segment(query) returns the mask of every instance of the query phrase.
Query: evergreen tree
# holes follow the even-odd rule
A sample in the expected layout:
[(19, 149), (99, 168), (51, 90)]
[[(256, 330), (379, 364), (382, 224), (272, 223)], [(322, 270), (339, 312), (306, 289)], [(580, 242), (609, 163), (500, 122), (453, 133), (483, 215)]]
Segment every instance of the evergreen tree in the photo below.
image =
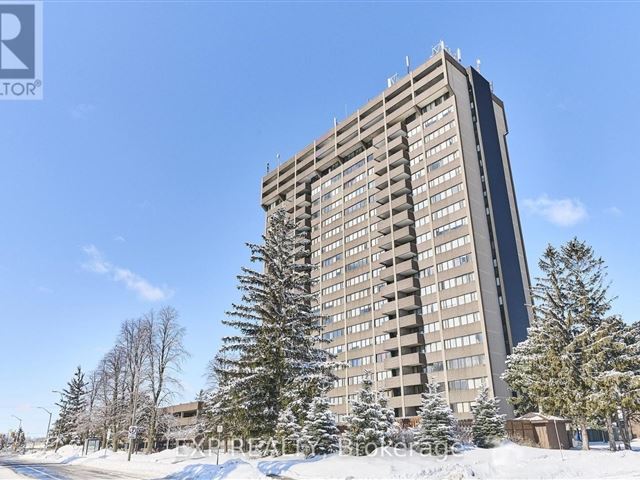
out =
[(279, 208), (270, 216), (262, 244), (249, 244), (251, 261), (262, 265), (262, 272), (244, 267), (238, 278), (243, 303), (233, 305), (224, 324), (234, 329), (238, 333), (223, 338), (223, 345), (212, 365), (213, 374), (218, 380), (218, 388), (210, 403), (210, 419), (222, 418), (227, 411), (238, 420), (231, 432), (252, 437), (268, 437), (273, 435), (280, 412), (291, 404), (295, 399), (307, 405), (330, 385), (332, 377), (328, 355), (321, 347), (322, 341), (320, 334), (321, 317), (314, 310), (316, 295), (311, 293), (311, 272), (313, 267), (309, 262), (308, 240), (297, 231), (296, 223), (289, 218), (285, 210)]
[(321, 455), (333, 453), (337, 451), (339, 447), (339, 433), (334, 416), (329, 407), (329, 400), (325, 397), (318, 397), (312, 401), (311, 405), (304, 423), (302, 434), (303, 443), (307, 456)]
[(422, 394), (421, 399), (421, 408), (418, 414), (420, 418), (419, 424), (414, 436), (414, 448), (421, 453), (428, 453), (432, 455), (443, 455), (451, 453), (453, 446), (457, 440), (455, 436), (456, 422), (455, 418), (451, 409), (441, 394), (437, 392), (435, 385), (427, 384), (425, 390)]
[(60, 408), (60, 412), (59, 417), (54, 425), (54, 432), (63, 444), (73, 443), (79, 445), (82, 443), (83, 432), (79, 429), (81, 420), (86, 408), (86, 393), (87, 384), (80, 366), (78, 366), (74, 375), (62, 392), (61, 401), (57, 404)]
[(594, 412), (587, 400), (592, 392), (594, 381), (587, 366), (590, 353), (590, 344), (593, 334), (607, 317), (611, 304), (608, 292), (604, 262), (594, 254), (593, 248), (574, 238), (558, 250), (551, 246), (547, 247), (539, 264), (543, 275), (537, 280), (532, 292), (534, 300), (534, 318), (527, 340), (514, 348), (513, 354), (508, 359), (506, 372), (503, 377), (528, 408), (535, 408), (543, 412), (572, 419), (582, 429), (583, 449), (588, 449), (587, 427), (593, 420)]
[(499, 414), (498, 403), (497, 399), (490, 397), (488, 388), (484, 387), (475, 400), (475, 404), (472, 408), (473, 417), (472, 432), (473, 443), (480, 448), (488, 448), (492, 447), (506, 435), (504, 423), (506, 419), (504, 415)]
[(367, 455), (377, 448), (386, 445), (392, 433), (390, 419), (393, 415), (386, 406), (386, 401), (381, 394), (373, 389), (373, 382), (371, 378), (371, 373), (367, 371), (364, 375), (362, 386), (351, 404), (351, 413), (347, 417), (347, 431), (346, 436), (349, 441), (349, 449), (351, 454), (357, 456)]
[(301, 441), (301, 433), (302, 429), (290, 407), (288, 407), (280, 412), (276, 426), (275, 434), (275, 438), (277, 442), (277, 454), (292, 454), (298, 452), (298, 447)]
[[(585, 355), (587, 359), (585, 366), (587, 377), (591, 383), (591, 392), (587, 400), (590, 412), (605, 423), (609, 436), (609, 445), (611, 450), (616, 451), (616, 446), (613, 425), (613, 419), (618, 416), (619, 410), (637, 409), (640, 404), (640, 370), (638, 369), (640, 357), (640, 347), (634, 334), (633, 327), (627, 325), (618, 317), (609, 317), (596, 328), (584, 333), (589, 335)], [(623, 440), (626, 436), (625, 432), (626, 426), (623, 421), (621, 428)]]

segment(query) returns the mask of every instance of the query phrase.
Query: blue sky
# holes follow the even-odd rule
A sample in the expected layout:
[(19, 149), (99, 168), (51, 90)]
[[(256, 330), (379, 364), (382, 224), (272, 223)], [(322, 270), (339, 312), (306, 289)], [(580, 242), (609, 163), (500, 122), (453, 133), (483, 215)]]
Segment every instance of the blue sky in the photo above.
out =
[(248, 257), (244, 242), (257, 240), (264, 224), (259, 204), (260, 178), (279, 152), (284, 160), (332, 127), (333, 116), (341, 118), (381, 91), (390, 75), (403, 71), (405, 54), (417, 65), (429, 57), (432, 45), (443, 38), (451, 48), (461, 47), (465, 65), (480, 57), (482, 73), (494, 83), (495, 92), (505, 101), (510, 129), (509, 146), (531, 271), (547, 242), (558, 243), (576, 235), (589, 241), (607, 261), (615, 295), (615, 310), (629, 321), (640, 320), (636, 288), (640, 259), (634, 247), (640, 232), (638, 209), (640, 80), (639, 4), (382, 3), (243, 4), (217, 3), (46, 3), (44, 14), (45, 99), (37, 102), (0, 102), (0, 390), (0, 432), (16, 425), (12, 414), (22, 417), (28, 434), (45, 434), (46, 415), (34, 406), (52, 407), (57, 398), (50, 390), (62, 388), (78, 364), (90, 370), (112, 344), (121, 321), (166, 304), (176, 306), (187, 329), (186, 345), (193, 355), (185, 365), (183, 399), (191, 399), (204, 384), (205, 366), (218, 347), (224, 311), (236, 297), (235, 276)]

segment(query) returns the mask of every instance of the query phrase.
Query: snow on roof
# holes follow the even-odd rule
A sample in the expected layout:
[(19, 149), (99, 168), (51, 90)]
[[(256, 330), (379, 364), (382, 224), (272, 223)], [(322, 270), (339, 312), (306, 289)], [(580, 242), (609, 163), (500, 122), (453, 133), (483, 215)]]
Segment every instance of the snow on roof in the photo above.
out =
[(521, 416), (515, 419), (516, 420), (542, 421), (569, 421), (563, 418), (545, 414), (537, 412), (532, 412)]

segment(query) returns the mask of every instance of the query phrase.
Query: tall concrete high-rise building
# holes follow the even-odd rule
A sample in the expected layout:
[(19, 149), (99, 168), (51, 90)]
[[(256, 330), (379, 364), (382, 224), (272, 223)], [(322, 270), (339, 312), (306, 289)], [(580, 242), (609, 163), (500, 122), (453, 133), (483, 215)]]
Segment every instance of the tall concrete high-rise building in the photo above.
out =
[(415, 416), (421, 402), (420, 395), (427, 381), (437, 385), (459, 418), (469, 418), (472, 403), (482, 385), (487, 385), (506, 414), (511, 412), (505, 400), (511, 393), (500, 377), (513, 346), (525, 338), (530, 316), (529, 278), (506, 142), (507, 128), (503, 102), (493, 94), (490, 83), (474, 68), (466, 68), (441, 44), (426, 63), (400, 78), (388, 79), (389, 87), (262, 179), (262, 205), (267, 213), (278, 206), (289, 210), (309, 238), (320, 300), (317, 308), (327, 317), (323, 329), (328, 349), (349, 366), (337, 372), (339, 377), (329, 395), (332, 407), (339, 419), (348, 412), (349, 400), (357, 393), (366, 370), (371, 371), (378, 388), (386, 391), (398, 417)]

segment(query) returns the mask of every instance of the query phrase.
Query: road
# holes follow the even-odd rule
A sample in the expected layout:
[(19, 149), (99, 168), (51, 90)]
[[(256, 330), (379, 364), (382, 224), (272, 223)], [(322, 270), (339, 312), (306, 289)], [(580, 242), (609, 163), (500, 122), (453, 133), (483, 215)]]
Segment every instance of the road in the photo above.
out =
[(143, 480), (150, 477), (140, 476), (96, 469), (79, 465), (73, 465), (54, 463), (48, 463), (30, 462), (14, 456), (15, 457), (0, 457), (0, 480), (15, 479), (62, 480), (107, 480), (111, 479), (130, 480)]

